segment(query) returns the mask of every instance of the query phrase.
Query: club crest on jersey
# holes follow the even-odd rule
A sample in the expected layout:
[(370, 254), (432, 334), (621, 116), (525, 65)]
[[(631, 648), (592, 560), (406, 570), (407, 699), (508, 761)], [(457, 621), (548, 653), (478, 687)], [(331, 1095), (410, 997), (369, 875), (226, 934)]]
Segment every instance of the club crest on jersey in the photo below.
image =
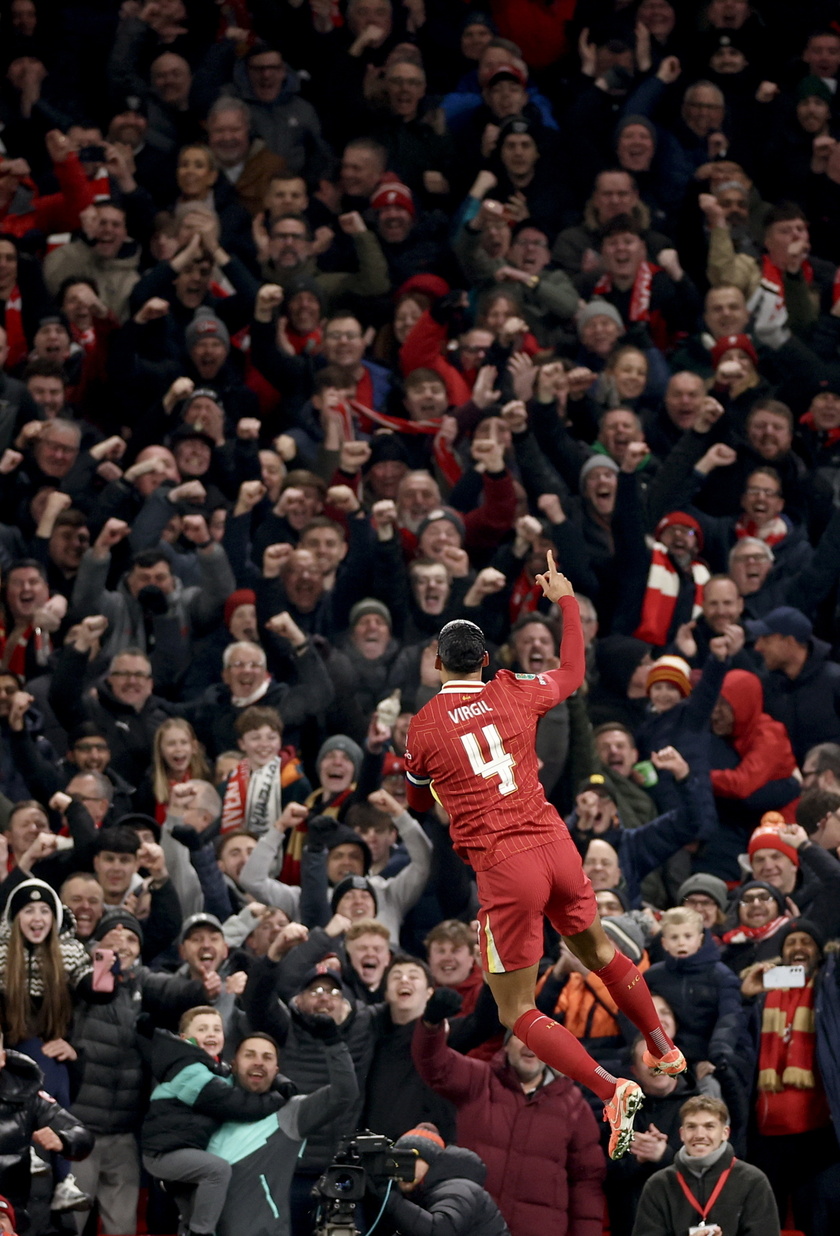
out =
[(475, 718), (492, 711), (491, 707), (482, 700), (476, 700), (472, 697), (468, 696), (462, 696), (462, 699), (471, 699), (471, 702), (465, 705), (448, 711), (448, 715), (453, 723), (457, 723)]

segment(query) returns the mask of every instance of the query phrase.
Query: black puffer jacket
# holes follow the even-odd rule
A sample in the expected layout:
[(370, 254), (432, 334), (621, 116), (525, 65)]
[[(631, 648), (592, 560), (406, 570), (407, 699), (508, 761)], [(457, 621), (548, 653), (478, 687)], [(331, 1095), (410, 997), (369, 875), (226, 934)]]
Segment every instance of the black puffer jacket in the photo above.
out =
[(402, 1236), (426, 1236), (445, 1231), (448, 1236), (510, 1236), (509, 1230), (496, 1204), (482, 1186), (486, 1175), (486, 1168), (480, 1158), (470, 1150), (455, 1146), (449, 1146), (433, 1160), (422, 1183), (406, 1198), (394, 1189), (389, 1196), (386, 1209)]
[(61, 1138), (63, 1156), (73, 1160), (85, 1159), (94, 1147), (94, 1135), (43, 1090), (44, 1078), (40, 1069), (29, 1057), (8, 1049), (5, 1053), (5, 1063), (0, 1070), (0, 1193), (11, 1202), (19, 1216), (28, 1199), (30, 1188), (30, 1145), (33, 1132), (47, 1125)]
[(139, 1131), (145, 1106), (142, 1100), (146, 1085), (142, 1059), (136, 1045), (136, 1023), (141, 1013), (148, 1013), (159, 1027), (169, 1025), (188, 1009), (204, 1002), (206, 995), (202, 983), (176, 975), (153, 972), (144, 966), (138, 966), (118, 977), (115, 997), (108, 1005), (83, 1003), (77, 1008), (71, 1038), (80, 1055), (81, 1083), (71, 1111), (97, 1134), (115, 1134)]

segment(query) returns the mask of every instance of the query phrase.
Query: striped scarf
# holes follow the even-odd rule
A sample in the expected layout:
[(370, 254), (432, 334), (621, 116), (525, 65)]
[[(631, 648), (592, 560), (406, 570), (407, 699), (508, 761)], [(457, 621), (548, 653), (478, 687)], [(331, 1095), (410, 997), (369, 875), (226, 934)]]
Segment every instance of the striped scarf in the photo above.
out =
[(759, 1091), (779, 1093), (787, 1087), (799, 1090), (812, 1090), (815, 1086), (814, 1064), (815, 1060), (814, 979), (810, 978), (803, 988), (772, 989), (766, 995), (761, 1025), (758, 1086)]
[[(664, 646), (668, 641), (668, 637), (681, 586), (681, 575), (671, 560), (665, 545), (656, 542), (653, 549), (639, 625), (633, 634), (638, 639), (658, 647)], [(694, 599), (692, 609), (692, 619), (696, 619), (702, 610), (702, 599), (703, 587), (710, 577), (708, 568), (696, 559), (690, 564), (694, 585)]]
[(783, 516), (778, 516), (764, 524), (759, 525), (754, 521), (742, 516), (735, 525), (735, 534), (738, 539), (750, 537), (759, 539), (771, 547), (779, 543), (787, 536), (791, 529), (790, 521)]

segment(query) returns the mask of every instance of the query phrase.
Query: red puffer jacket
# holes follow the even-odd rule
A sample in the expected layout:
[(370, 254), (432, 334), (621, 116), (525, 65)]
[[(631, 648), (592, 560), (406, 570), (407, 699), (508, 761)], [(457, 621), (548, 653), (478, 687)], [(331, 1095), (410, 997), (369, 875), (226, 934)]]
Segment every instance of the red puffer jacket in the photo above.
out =
[(489, 1062), (463, 1056), (448, 1047), (443, 1029), (430, 1029), (420, 1020), (416, 1023), (412, 1045), (413, 1062), (422, 1079), (439, 1094), (452, 1100), (457, 1108), (458, 1143), (476, 1152), (488, 1167), (485, 1187), (497, 1203), (513, 1236), (533, 1236), (540, 1232), (556, 1236), (601, 1236), (604, 1210), (603, 1180), (605, 1175), (605, 1162), (594, 1115), (577, 1087), (569, 1079), (559, 1076), (527, 1097), (501, 1051)]

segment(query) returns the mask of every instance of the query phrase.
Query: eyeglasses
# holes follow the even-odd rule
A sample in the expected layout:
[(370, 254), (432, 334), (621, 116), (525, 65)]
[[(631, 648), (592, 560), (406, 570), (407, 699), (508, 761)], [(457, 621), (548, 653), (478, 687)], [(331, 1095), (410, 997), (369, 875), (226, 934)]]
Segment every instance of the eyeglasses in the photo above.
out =
[(746, 906), (756, 904), (767, 903), (774, 899), (766, 892), (759, 892), (754, 894), (746, 894), (740, 898), (740, 904)]
[(238, 670), (254, 670), (263, 669), (264, 667), (261, 663), (253, 662), (235, 661), (230, 663), (228, 668)]
[(111, 678), (124, 679), (128, 679), (147, 680), (152, 678), (152, 674), (148, 672), (121, 670), (112, 670), (110, 674)]

